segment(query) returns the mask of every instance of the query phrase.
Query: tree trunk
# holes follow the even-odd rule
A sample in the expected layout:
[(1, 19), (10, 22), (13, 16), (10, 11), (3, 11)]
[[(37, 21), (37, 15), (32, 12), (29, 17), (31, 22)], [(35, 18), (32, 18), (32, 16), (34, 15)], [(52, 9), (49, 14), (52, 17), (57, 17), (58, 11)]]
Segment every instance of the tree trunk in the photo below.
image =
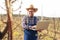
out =
[(7, 15), (8, 19), (7, 18), (8, 30), (8, 40), (12, 40), (12, 12), (13, 14), (11, 6), (11, 2), (10, 1), (12, 0), (5, 0), (6, 7), (7, 11)]

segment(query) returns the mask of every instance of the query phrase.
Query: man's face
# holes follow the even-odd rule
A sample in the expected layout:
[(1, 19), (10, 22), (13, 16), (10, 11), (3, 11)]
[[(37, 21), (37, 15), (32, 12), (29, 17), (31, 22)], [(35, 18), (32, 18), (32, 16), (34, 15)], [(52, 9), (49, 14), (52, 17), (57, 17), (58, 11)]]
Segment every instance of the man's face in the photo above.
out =
[(32, 17), (34, 14), (34, 9), (33, 11), (32, 9), (28, 11), (30, 17)]

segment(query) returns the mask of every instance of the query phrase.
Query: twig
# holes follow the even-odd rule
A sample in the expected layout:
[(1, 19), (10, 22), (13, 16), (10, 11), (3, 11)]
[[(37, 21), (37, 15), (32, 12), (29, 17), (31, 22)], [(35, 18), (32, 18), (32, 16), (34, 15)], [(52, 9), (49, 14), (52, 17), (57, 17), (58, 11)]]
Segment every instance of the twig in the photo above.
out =
[(14, 1), (11, 0), (11, 3), (13, 3), (17, 1), (18, 0), (12, 0)]
[(7, 9), (4, 9), (1, 5), (0, 7), (5, 10)]

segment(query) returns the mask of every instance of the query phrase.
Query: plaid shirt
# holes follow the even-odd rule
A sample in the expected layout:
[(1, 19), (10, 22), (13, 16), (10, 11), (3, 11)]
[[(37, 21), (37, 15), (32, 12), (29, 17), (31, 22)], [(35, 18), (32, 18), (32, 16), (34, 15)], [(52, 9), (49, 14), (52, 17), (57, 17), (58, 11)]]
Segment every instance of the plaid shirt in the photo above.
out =
[(22, 26), (24, 29), (28, 29), (28, 28), (33, 26), (37, 24), (37, 20), (38, 22), (39, 20), (37, 17), (33, 16), (32, 18), (28, 16), (24, 16), (22, 20)]

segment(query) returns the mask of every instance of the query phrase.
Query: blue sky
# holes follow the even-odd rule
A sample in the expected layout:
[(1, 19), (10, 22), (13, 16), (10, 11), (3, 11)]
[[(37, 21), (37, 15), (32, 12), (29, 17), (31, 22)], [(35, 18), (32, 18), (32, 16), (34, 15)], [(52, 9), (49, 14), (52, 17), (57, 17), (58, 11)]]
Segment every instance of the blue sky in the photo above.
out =
[[(22, 0), (22, 5), (21, 9), (18, 10), (13, 12), (15, 14), (19, 14), (19, 11), (21, 11), (20, 15), (21, 14), (26, 14), (27, 15), (28, 14), (26, 10), (27, 6), (28, 8), (30, 4), (33, 4), (37, 9), (38, 7), (38, 10), (35, 14), (35, 16), (40, 16), (53, 17), (60, 17), (60, 0)], [(13, 9), (13, 10), (17, 9), (20, 5), (21, 0), (17, 0), (16, 2), (12, 4), (13, 6), (12, 5)], [(6, 9), (4, 5), (5, 5), (4, 2), (4, 0), (0, 0), (0, 6), (4, 7)], [(4, 14), (5, 13), (6, 15), (6, 11), (0, 7), (0, 13)]]

